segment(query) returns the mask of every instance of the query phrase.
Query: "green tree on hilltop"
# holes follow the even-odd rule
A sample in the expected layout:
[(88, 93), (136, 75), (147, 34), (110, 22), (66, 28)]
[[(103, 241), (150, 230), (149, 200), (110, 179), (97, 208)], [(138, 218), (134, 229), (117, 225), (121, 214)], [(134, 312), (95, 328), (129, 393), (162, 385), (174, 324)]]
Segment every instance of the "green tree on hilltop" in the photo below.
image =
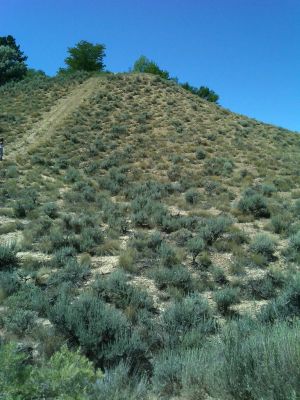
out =
[(89, 42), (82, 40), (73, 47), (69, 48), (68, 49), (69, 56), (65, 60), (69, 71), (76, 71), (80, 70), (92, 72), (93, 71), (103, 71), (105, 66), (103, 62), (103, 58), (105, 57), (105, 46), (102, 44), (93, 44)]
[(24, 53), (20, 50), (20, 46), (16, 44), (16, 41), (14, 37), (10, 35), (6, 36), (0, 37), (0, 46), (7, 46), (11, 48), (16, 51), (17, 54), (16, 59), (18, 62), (23, 63), (27, 60), (28, 57), (24, 55)]
[(133, 72), (148, 73), (161, 76), (164, 79), (170, 79), (169, 73), (165, 70), (161, 70), (157, 64), (153, 61), (149, 60), (147, 57), (143, 56), (139, 57), (134, 64), (133, 68)]
[(8, 46), (0, 46), (0, 85), (4, 84), (12, 80), (19, 80), (23, 78), (26, 74), (27, 68), (24, 62), (19, 61), (19, 56), (17, 51), (12, 48)]
[(17, 45), (15, 39), (10, 35), (6, 36), (0, 37), (0, 85), (4, 84), (12, 80), (20, 80), (26, 75), (27, 69), (25, 62), (27, 58), (21, 50), (19, 45)]

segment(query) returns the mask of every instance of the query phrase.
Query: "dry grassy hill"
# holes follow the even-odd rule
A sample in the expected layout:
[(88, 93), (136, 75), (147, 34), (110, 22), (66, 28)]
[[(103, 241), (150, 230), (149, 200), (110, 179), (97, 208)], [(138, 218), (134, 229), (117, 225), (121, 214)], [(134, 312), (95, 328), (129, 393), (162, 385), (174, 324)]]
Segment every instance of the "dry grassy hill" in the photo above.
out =
[[(213, 398), (262, 399), (284, 399), (300, 392), (292, 357), (276, 366), (272, 376), (265, 367), (274, 361), (283, 345), (292, 346), (299, 338), (294, 327), (287, 328), (285, 320), (299, 316), (300, 204), (299, 135), (231, 112), (197, 97), (174, 83), (147, 74), (124, 74), (93, 76), (79, 75), (61, 78), (42, 78), (4, 86), (0, 90), (0, 132), (6, 138), (5, 159), (1, 164), (0, 213), (0, 266), (1, 336), (6, 340), (25, 341), (35, 348), (37, 360), (47, 360), (67, 340), (71, 348), (81, 346), (82, 351), (99, 369), (114, 368), (124, 359), (128, 366), (122, 372), (131, 376), (116, 389), (127, 395), (106, 394), (106, 399), (177, 397), (187, 399)], [(273, 361), (265, 354), (254, 357), (255, 368), (250, 368), (249, 355), (272, 343)], [(245, 357), (238, 362), (249, 367), (243, 374), (235, 357)], [(233, 345), (227, 358), (228, 335), (232, 335)], [(278, 375), (289, 372), (289, 387)], [(146, 375), (142, 392), (136, 380)], [(267, 383), (256, 384), (259, 373)], [(248, 341), (247, 349), (240, 347), (246, 336)], [(232, 369), (232, 376), (225, 375), (229, 364)], [(206, 359), (207, 345), (212, 359)], [(271, 323), (282, 324), (274, 330)], [(216, 381), (211, 377), (217, 373), (220, 378)]]

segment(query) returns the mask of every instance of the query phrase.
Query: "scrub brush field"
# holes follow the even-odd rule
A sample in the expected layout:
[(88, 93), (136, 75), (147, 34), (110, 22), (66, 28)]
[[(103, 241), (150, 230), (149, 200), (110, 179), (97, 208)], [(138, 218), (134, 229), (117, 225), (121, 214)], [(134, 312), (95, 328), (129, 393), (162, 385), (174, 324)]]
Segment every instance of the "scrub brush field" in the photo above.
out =
[(77, 73), (54, 78), (38, 77), (0, 87), (0, 131), (5, 140), (4, 158), (0, 166), (0, 341), (0, 399), (50, 399), (107, 400), (202, 399), (279, 400), (300, 398), (300, 332), (299, 327), (300, 305), (300, 138), (298, 134), (239, 115), (198, 97), (174, 82), (146, 73), (100, 74)]

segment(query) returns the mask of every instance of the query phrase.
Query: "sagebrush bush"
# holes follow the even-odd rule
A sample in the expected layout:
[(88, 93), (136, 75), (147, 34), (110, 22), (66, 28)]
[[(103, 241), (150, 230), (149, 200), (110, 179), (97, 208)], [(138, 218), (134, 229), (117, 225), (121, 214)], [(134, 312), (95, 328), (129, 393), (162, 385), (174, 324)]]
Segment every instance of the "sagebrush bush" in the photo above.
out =
[(194, 264), (195, 262), (196, 258), (200, 252), (204, 250), (205, 246), (204, 240), (203, 240), (201, 236), (197, 236), (192, 238), (187, 242), (187, 247), (189, 251), (192, 255), (192, 260)]
[(250, 249), (252, 252), (260, 254), (264, 256), (269, 260), (273, 258), (275, 249), (276, 249), (276, 242), (271, 236), (267, 234), (261, 233), (262, 234), (257, 234), (252, 241), (250, 245)]
[(263, 196), (261, 194), (257, 193), (245, 193), (238, 203), (238, 209), (243, 213), (247, 214), (251, 214), (258, 218), (263, 217), (264, 217), (268, 218), (270, 215), (270, 211), (269, 211), (267, 202)]
[(214, 157), (205, 161), (204, 168), (205, 173), (209, 175), (224, 176), (228, 176), (232, 174), (234, 167), (234, 162), (230, 159), (222, 157)]
[(14, 244), (11, 244), (7, 245), (0, 245), (0, 270), (2, 270), (9, 269), (13, 267), (17, 267), (19, 263), (17, 256), (17, 249), (15, 245)]
[(224, 314), (228, 313), (229, 309), (230, 306), (239, 302), (240, 300), (240, 292), (239, 288), (227, 287), (228, 288), (221, 289), (216, 292), (214, 298), (217, 304), (217, 307), (220, 312)]
[(54, 219), (58, 217), (58, 206), (54, 203), (46, 203), (43, 207), (43, 211), (46, 215), (52, 219)]
[(247, 399), (259, 400), (263, 399), (291, 399), (296, 398), (300, 395), (299, 372), (298, 366), (300, 355), (298, 350), (299, 334), (299, 321), (293, 327), (286, 323), (278, 324), (274, 326), (260, 324), (252, 320), (242, 319), (228, 324), (217, 338), (193, 349), (187, 350), (182, 347), (172, 351), (166, 351), (154, 359), (154, 372), (152, 380), (153, 390), (162, 397), (176, 396), (191, 400), (205, 398), (209, 396), (213, 398), (242, 400)]
[(300, 252), (300, 231), (298, 231), (298, 232), (290, 237), (290, 245), (291, 249), (296, 251), (297, 253)]
[(169, 345), (177, 343), (179, 341), (183, 340), (183, 335), (190, 334), (192, 330), (197, 330), (198, 334), (199, 334), (198, 339), (200, 339), (200, 332), (203, 338), (207, 335), (216, 331), (216, 323), (212, 317), (212, 313), (207, 301), (197, 294), (191, 294), (179, 301), (177, 301), (164, 311), (162, 316), (165, 330), (169, 336), (168, 337)]
[(200, 198), (199, 193), (196, 189), (190, 188), (185, 194), (185, 198), (186, 202), (192, 205), (194, 205), (198, 203)]
[(204, 240), (207, 245), (212, 245), (214, 241), (215, 241), (226, 232), (232, 223), (232, 220), (227, 217), (221, 216), (214, 218), (208, 219), (204, 221), (200, 224), (199, 229), (199, 236)]
[(68, 183), (73, 183), (79, 180), (80, 178), (80, 174), (78, 170), (73, 167), (69, 167), (64, 176), (64, 180)]
[(196, 157), (198, 160), (202, 160), (206, 158), (206, 154), (207, 155), (205, 150), (201, 147), (198, 147), (196, 150)]
[(289, 320), (295, 317), (300, 317), (300, 274), (298, 273), (294, 276), (293, 276), (287, 285), (281, 293), (272, 302), (267, 304), (261, 311), (261, 320), (265, 322), (273, 322), (277, 320)]
[(192, 277), (188, 270), (182, 266), (178, 265), (171, 268), (158, 268), (151, 273), (151, 274), (155, 280), (157, 287), (162, 290), (173, 287), (183, 291), (185, 293), (191, 292), (194, 286)]
[(71, 304), (66, 296), (59, 297), (50, 311), (49, 315), (52, 322), (56, 324), (57, 328), (63, 332), (68, 332), (69, 336), (78, 343), (86, 354), (99, 363), (108, 362), (114, 363), (120, 360), (126, 351), (125, 345), (128, 341), (129, 333), (129, 325), (124, 315), (119, 311), (107, 305), (100, 299), (94, 296), (87, 294), (83, 294)]
[(34, 311), (29, 310), (17, 309), (13, 313), (9, 312), (4, 316), (4, 325), (7, 330), (19, 336), (25, 335), (31, 331), (35, 325), (36, 321), (37, 315)]
[(291, 222), (290, 216), (285, 214), (278, 214), (271, 217), (271, 226), (275, 233), (279, 234), (283, 233), (287, 231)]
[(137, 266), (135, 265), (136, 259), (136, 253), (134, 249), (132, 248), (128, 248), (121, 253), (119, 257), (119, 267), (129, 272), (134, 272), (137, 270)]
[(68, 260), (76, 255), (76, 249), (73, 247), (62, 247), (54, 253), (52, 258), (51, 262), (55, 268), (60, 268), (65, 266)]
[(4, 299), (6, 297), (11, 295), (16, 292), (17, 292), (21, 285), (20, 279), (19, 278), (15, 272), (7, 271), (0, 271), (0, 299)]
[(178, 258), (175, 249), (166, 243), (163, 242), (160, 246), (159, 250), (159, 254), (161, 263), (164, 267), (171, 268), (178, 264)]
[(126, 308), (130, 307), (136, 310), (140, 310), (145, 309), (149, 311), (154, 309), (152, 298), (147, 294), (147, 292), (131, 284), (125, 274), (121, 271), (116, 271), (106, 278), (105, 279), (98, 276), (93, 285), (93, 290), (97, 296), (101, 298), (105, 301), (112, 303), (118, 308), (125, 310)]

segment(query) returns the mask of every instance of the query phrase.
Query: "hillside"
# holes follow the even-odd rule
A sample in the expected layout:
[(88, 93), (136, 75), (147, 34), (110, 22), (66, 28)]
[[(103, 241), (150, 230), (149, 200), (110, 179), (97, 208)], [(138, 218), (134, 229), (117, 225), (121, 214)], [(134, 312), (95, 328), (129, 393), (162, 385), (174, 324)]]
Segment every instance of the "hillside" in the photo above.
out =
[[(4, 342), (22, 342), (33, 349), (31, 356), (36, 364), (50, 362), (66, 342), (72, 352), (78, 348), (104, 375), (90, 393), (79, 392), (77, 399), (142, 399), (167, 398), (190, 399), (287, 399), (300, 397), (299, 361), (300, 231), (300, 135), (231, 112), (197, 97), (176, 84), (148, 74), (107, 74), (92, 76), (79, 74), (60, 78), (38, 78), (0, 87), (0, 131), (5, 140), (5, 157), (0, 166), (0, 303), (0, 334)], [(56, 398), (57, 392), (44, 389), (33, 398)]]

